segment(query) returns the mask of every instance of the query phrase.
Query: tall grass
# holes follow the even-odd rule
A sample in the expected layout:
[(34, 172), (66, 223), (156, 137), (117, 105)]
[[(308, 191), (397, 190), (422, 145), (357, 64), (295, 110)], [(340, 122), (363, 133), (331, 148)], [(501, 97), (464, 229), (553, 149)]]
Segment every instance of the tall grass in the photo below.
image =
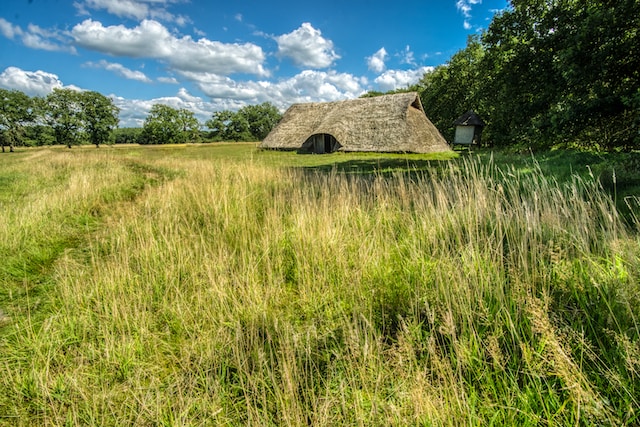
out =
[[(637, 424), (640, 392), (640, 239), (622, 223), (612, 202), (593, 181), (576, 178), (560, 184), (537, 169), (528, 174), (472, 158), (453, 161), (439, 171), (351, 177), (341, 173), (275, 168), (254, 161), (234, 162), (173, 158), (134, 163), (108, 154), (52, 154), (40, 166), (54, 170), (59, 163), (66, 165), (57, 185), (44, 184), (46, 195), (29, 192), (24, 198), (43, 198), (43, 205), (60, 202), (62, 218), (93, 211), (93, 222), (42, 271), (49, 280), (37, 318), (19, 308), (14, 295), (2, 295), (7, 318), (0, 332), (0, 424), (197, 425), (336, 425)], [(4, 213), (25, 219), (16, 228), (36, 244), (45, 235), (65, 235), (64, 231), (36, 234), (58, 222), (51, 209), (34, 209), (31, 201), (3, 207)], [(182, 171), (145, 186), (151, 171)], [(130, 187), (140, 183), (128, 197), (113, 189)], [(19, 289), (22, 281), (14, 275), (6, 279)], [(12, 233), (6, 223), (0, 227), (2, 237)]]

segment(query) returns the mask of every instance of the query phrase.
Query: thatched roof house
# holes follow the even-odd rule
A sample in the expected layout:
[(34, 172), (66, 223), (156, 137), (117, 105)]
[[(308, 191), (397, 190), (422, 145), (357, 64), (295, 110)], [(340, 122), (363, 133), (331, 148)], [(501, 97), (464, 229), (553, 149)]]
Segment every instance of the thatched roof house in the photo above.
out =
[(263, 141), (260, 147), (269, 149), (296, 150), (303, 152), (323, 153), (337, 151), (347, 151), (408, 152), (423, 153), (451, 150), (444, 138), (426, 116), (417, 93), (412, 92), (335, 102), (294, 104), (287, 110), (282, 119)]

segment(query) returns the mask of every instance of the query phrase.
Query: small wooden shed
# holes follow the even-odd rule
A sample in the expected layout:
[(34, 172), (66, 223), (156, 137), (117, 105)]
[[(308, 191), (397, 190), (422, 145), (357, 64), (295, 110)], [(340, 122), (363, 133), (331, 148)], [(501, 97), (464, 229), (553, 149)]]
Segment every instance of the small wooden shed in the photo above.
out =
[(480, 146), (482, 130), (485, 124), (473, 110), (470, 110), (461, 116), (454, 122), (455, 128), (454, 144), (469, 145), (474, 144)]

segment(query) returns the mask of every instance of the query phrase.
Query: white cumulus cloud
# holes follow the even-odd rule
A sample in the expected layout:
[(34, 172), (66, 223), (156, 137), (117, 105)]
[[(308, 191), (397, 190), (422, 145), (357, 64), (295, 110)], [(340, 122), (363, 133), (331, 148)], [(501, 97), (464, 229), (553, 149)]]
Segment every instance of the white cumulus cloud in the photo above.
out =
[(426, 66), (411, 70), (389, 70), (377, 77), (374, 81), (378, 86), (381, 91), (389, 91), (409, 86), (418, 82), (423, 76), (426, 73), (433, 70), (433, 67), (426, 67)]
[(189, 36), (177, 37), (173, 35), (159, 22), (152, 20), (144, 20), (135, 28), (128, 28), (123, 25), (105, 26), (100, 22), (88, 19), (72, 28), (71, 33), (77, 44), (85, 48), (115, 56), (153, 58), (165, 62), (177, 71), (210, 72), (222, 75), (245, 73), (265, 76), (269, 74), (263, 67), (265, 55), (261, 47), (250, 43), (241, 44), (237, 43), (227, 44), (202, 38), (196, 41)]
[(371, 56), (367, 58), (368, 69), (376, 73), (380, 73), (384, 71), (386, 67), (385, 62), (388, 56), (388, 54), (384, 47), (383, 47)]
[(275, 37), (278, 47), (277, 56), (290, 58), (297, 66), (315, 68), (326, 68), (332, 65), (340, 56), (334, 51), (333, 42), (323, 37), (321, 31), (316, 29), (309, 23), (303, 23), (299, 28), (290, 33)]
[(214, 74), (196, 73), (182, 73), (184, 77), (191, 81), (214, 102), (220, 105), (225, 105), (227, 109), (236, 109), (251, 104), (270, 102), (282, 109), (286, 109), (290, 104), (298, 102), (317, 102), (356, 98), (365, 92), (366, 79), (354, 76), (351, 74), (332, 71), (327, 72), (314, 70), (305, 70), (294, 76), (274, 82), (268, 81), (236, 81), (231, 78)]
[(186, 102), (193, 102), (195, 103), (202, 102), (202, 98), (192, 95), (184, 88), (180, 88), (177, 95), (179, 98)]
[(84, 1), (74, 3), (75, 7), (83, 14), (88, 14), (87, 9), (104, 10), (111, 14), (121, 17), (132, 18), (140, 20), (146, 18), (149, 14), (149, 7), (147, 3), (138, 1), (128, 0), (86, 0)]
[(0, 75), (0, 87), (17, 90), (21, 91), (31, 96), (45, 96), (55, 88), (63, 88), (63, 85), (56, 74), (49, 73), (41, 70), (35, 71), (25, 71), (19, 68), (11, 66), (6, 68)]
[(470, 18), (471, 16), (471, 11), (473, 6), (477, 4), (481, 4), (483, 0), (457, 0), (456, 5), (457, 9), (462, 13), (465, 18)]
[(171, 52), (167, 43), (175, 39), (164, 26), (158, 22), (151, 20), (143, 20), (137, 27), (130, 29), (122, 25), (104, 27), (101, 22), (88, 19), (73, 27), (71, 33), (78, 45), (86, 48), (115, 56), (138, 57), (161, 57), (168, 56)]
[(147, 100), (135, 99), (126, 98), (112, 94), (108, 96), (120, 110), (119, 115), (121, 127), (141, 127), (148, 115), (153, 105), (158, 104), (167, 105), (176, 109), (185, 109), (191, 111), (199, 121), (202, 124), (211, 117), (213, 111), (217, 111), (226, 108), (219, 108), (219, 105), (211, 102), (205, 101), (198, 97), (191, 96), (183, 87), (175, 96), (160, 97)]
[(14, 25), (10, 22), (0, 17), (0, 33), (5, 37), (13, 40), (16, 35), (19, 36), (23, 34), (22, 29), (18, 26)]
[(82, 1), (76, 1), (74, 5), (80, 14), (87, 15), (89, 14), (88, 10), (104, 10), (110, 14), (123, 18), (129, 18), (137, 20), (142, 20), (147, 18), (158, 19), (169, 22), (173, 22), (181, 26), (191, 21), (189, 18), (181, 15), (174, 15), (167, 10), (167, 6), (177, 1), (174, 0), (86, 0)]
[(416, 64), (414, 56), (414, 52), (411, 50), (409, 45), (407, 45), (404, 50), (400, 55), (401, 59), (402, 64), (414, 65), (415, 66)]
[(30, 23), (25, 31), (19, 26), (15, 25), (1, 17), (0, 20), (0, 33), (7, 38), (12, 39), (19, 38), (25, 46), (34, 49), (52, 51), (66, 52), (74, 54), (76, 53), (75, 47), (68, 45), (69, 40), (67, 35), (62, 31), (45, 29)]
[(177, 84), (179, 83), (177, 79), (174, 77), (158, 77), (157, 80), (158, 82), (168, 84)]
[(83, 65), (96, 68), (102, 68), (109, 71), (113, 72), (118, 75), (125, 78), (132, 80), (140, 81), (146, 83), (150, 83), (152, 80), (146, 76), (142, 71), (132, 70), (126, 67), (119, 63), (112, 63), (105, 60), (101, 60), (96, 63), (94, 62), (88, 62)]

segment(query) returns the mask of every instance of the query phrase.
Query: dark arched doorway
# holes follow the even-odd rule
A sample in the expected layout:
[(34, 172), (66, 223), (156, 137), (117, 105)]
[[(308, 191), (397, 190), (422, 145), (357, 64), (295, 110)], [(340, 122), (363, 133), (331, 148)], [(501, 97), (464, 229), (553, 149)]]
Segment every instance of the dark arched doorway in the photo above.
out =
[(316, 153), (319, 154), (330, 153), (338, 150), (341, 146), (335, 137), (330, 134), (322, 133), (320, 134), (315, 134), (310, 136), (301, 147), (301, 151), (304, 152)]

